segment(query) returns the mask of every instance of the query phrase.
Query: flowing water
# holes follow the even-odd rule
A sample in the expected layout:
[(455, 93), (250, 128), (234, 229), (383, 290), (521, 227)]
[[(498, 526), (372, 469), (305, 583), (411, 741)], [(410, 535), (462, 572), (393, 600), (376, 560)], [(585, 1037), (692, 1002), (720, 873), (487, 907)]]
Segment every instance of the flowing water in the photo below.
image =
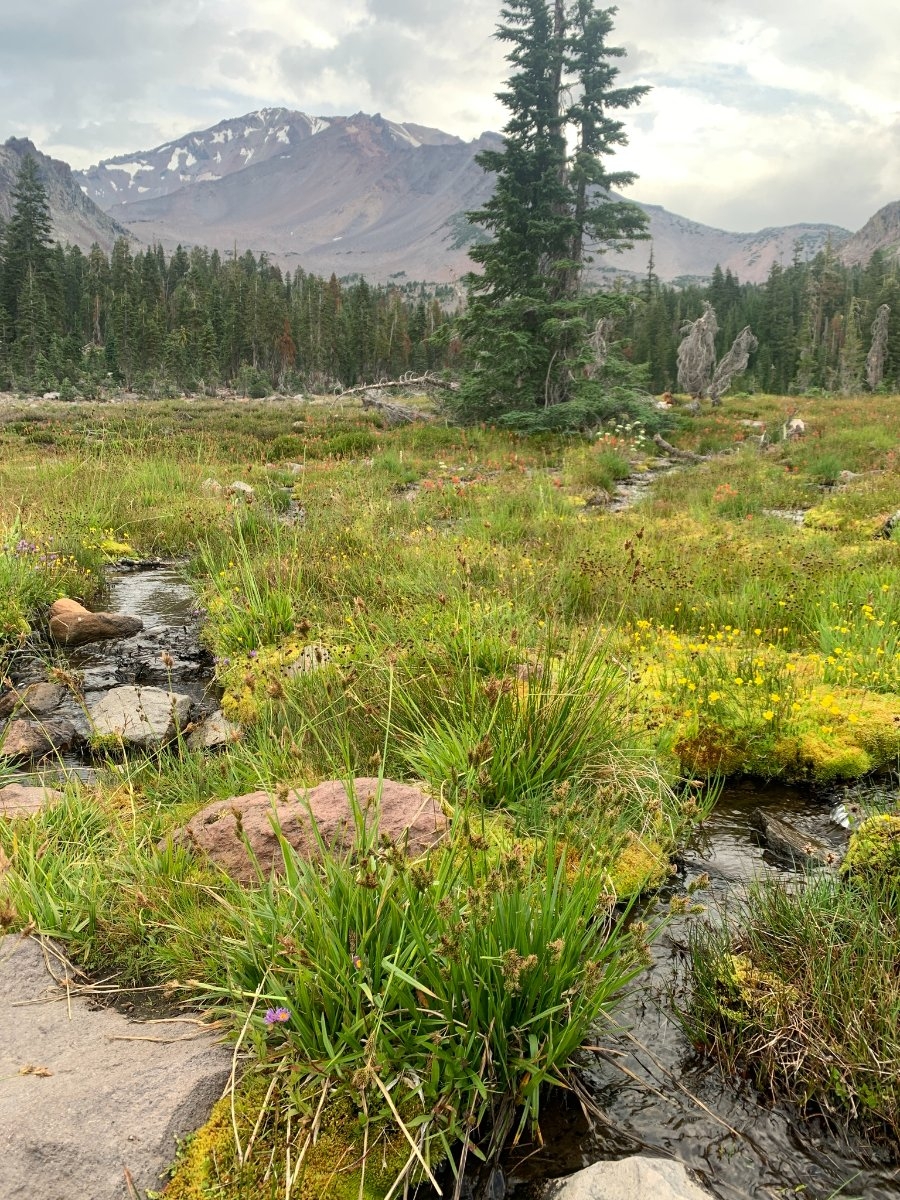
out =
[[(570, 1173), (595, 1161), (644, 1152), (679, 1158), (722, 1200), (759, 1200), (799, 1195), (809, 1200), (822, 1200), (835, 1194), (869, 1200), (895, 1200), (900, 1194), (900, 1168), (890, 1166), (881, 1150), (814, 1119), (804, 1120), (790, 1108), (769, 1103), (741, 1078), (726, 1076), (717, 1063), (696, 1053), (672, 1015), (668, 996), (684, 965), (689, 918), (676, 918), (654, 946), (653, 965), (615, 1015), (625, 1029), (598, 1028), (597, 1041), (608, 1053), (592, 1056), (582, 1070), (582, 1080), (603, 1117), (586, 1121), (575, 1102), (554, 1108), (543, 1128), (547, 1148), (507, 1167), (506, 1189), (524, 1196), (536, 1180)], [(842, 851), (848, 835), (829, 816), (838, 796), (817, 798), (800, 789), (747, 783), (728, 787), (711, 816), (696, 833), (679, 861), (679, 889), (706, 872), (711, 887), (697, 895), (715, 918), (752, 880), (768, 874), (801, 880), (801, 871), (789, 869), (760, 845), (749, 818), (759, 808)]]
[[(107, 592), (102, 608), (106, 611), (140, 617), (145, 624), (142, 632), (131, 638), (94, 642), (77, 648), (53, 651), (52, 664), (77, 678), (82, 695), (69, 695), (51, 716), (68, 719), (85, 740), (91, 732), (88, 710), (110, 689), (128, 684), (156, 687), (190, 695), (203, 715), (215, 708), (212, 655), (200, 640), (203, 613), (198, 607), (195, 593), (180, 564), (154, 561), (133, 563), (126, 561), (109, 568)], [(52, 763), (14, 773), (23, 782), (61, 783), (65, 777), (76, 776), (89, 783), (97, 776), (84, 745), (81, 752), (66, 752)], [(47, 655), (42, 659), (22, 656), (13, 665), (14, 680), (19, 687), (46, 677)]]

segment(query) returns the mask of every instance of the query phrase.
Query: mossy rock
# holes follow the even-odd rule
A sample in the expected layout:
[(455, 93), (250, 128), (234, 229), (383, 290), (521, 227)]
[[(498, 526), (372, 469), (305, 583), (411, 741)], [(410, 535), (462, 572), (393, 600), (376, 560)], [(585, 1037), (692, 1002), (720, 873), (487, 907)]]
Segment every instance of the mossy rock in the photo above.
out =
[(828, 507), (815, 507), (807, 510), (804, 520), (804, 528), (825, 531), (838, 531), (842, 529), (846, 519), (843, 515)]
[(841, 874), (846, 878), (900, 890), (900, 814), (880, 814), (868, 818), (851, 837), (847, 853), (841, 868)]
[[(296, 670), (298, 679), (304, 679), (318, 669), (336, 666), (330, 651), (299, 638), (290, 638), (273, 647), (264, 647), (250, 654), (235, 655), (223, 678), (225, 689), (221, 703), (223, 713), (230, 720), (247, 727), (254, 723), (267, 703), (285, 696), (288, 688), (300, 686), (297, 682), (289, 679), (292, 669)], [(324, 651), (324, 656), (310, 662), (308, 668), (304, 665), (312, 650)]]
[[(236, 1148), (231, 1099), (227, 1095), (215, 1105), (207, 1123), (184, 1143), (171, 1179), (163, 1194), (165, 1200), (275, 1200), (285, 1194), (286, 1130), (280, 1107), (283, 1102), (276, 1091), (266, 1102), (269, 1079), (256, 1074), (239, 1086), (235, 1099), (235, 1118), (246, 1160), (241, 1165)], [(301, 1172), (290, 1194), (296, 1200), (381, 1200), (404, 1168), (409, 1156), (409, 1146), (401, 1131), (393, 1126), (370, 1127), (366, 1163), (363, 1173), (363, 1127), (349, 1100), (331, 1100), (320, 1115), (319, 1138), (306, 1151)], [(256, 1143), (248, 1159), (245, 1151), (265, 1104), (269, 1110), (262, 1119)], [(305, 1138), (302, 1133), (292, 1140), (292, 1171)]]
[(694, 733), (680, 737), (674, 744), (673, 749), (684, 771), (692, 774), (709, 775), (734, 775), (745, 769), (747, 756), (746, 747), (742, 746), (733, 732), (716, 725), (703, 725)]

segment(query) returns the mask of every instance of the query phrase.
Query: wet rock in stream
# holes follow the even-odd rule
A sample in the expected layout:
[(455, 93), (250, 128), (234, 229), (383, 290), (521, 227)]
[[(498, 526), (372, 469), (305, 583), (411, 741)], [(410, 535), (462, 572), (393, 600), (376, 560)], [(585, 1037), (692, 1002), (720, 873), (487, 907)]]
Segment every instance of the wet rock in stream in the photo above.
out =
[(840, 856), (837, 851), (812, 835), (801, 833), (789, 823), (759, 809), (751, 815), (751, 824), (764, 844), (771, 852), (789, 865), (837, 868), (840, 864)]
[(16, 718), (8, 722), (0, 738), (0, 758), (13, 762), (33, 762), (61, 752), (71, 750), (81, 739), (73, 724), (62, 718), (41, 721)]
[(656, 1200), (709, 1200), (709, 1193), (692, 1179), (682, 1164), (675, 1161), (644, 1156), (634, 1156), (617, 1161), (597, 1162), (567, 1178), (550, 1184), (545, 1193), (546, 1200), (637, 1200), (641, 1198)]
[(94, 734), (101, 737), (114, 737), (128, 746), (146, 750), (154, 749), (170, 741), (187, 725), (193, 705), (191, 698), (184, 694), (168, 692), (158, 688), (127, 685), (112, 689), (95, 705), (90, 708), (89, 717)]
[(14, 688), (0, 698), (0, 719), (4, 719), (22, 709), (27, 716), (45, 716), (57, 709), (64, 699), (65, 689), (60, 685), (41, 682), (35, 682), (19, 690)]
[(91, 612), (73, 600), (62, 598), (54, 602), (49, 611), (49, 630), (51, 639), (61, 646), (77, 646), (97, 641), (132, 637), (143, 629), (143, 622), (138, 618), (122, 613)]

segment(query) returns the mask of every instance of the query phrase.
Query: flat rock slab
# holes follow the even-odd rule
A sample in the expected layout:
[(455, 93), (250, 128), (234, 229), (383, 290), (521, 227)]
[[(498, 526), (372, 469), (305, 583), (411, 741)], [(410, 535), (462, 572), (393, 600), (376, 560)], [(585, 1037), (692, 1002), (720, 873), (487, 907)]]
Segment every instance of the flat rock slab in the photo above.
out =
[[(0, 1195), (5, 1200), (127, 1200), (163, 1188), (165, 1175), (177, 1152), (176, 1140), (202, 1126), (225, 1087), (231, 1070), (231, 1051), (193, 1024), (141, 1025), (108, 1008), (92, 1008), (88, 1000), (74, 995), (67, 1006), (65, 989), (53, 982), (40, 942), (11, 935), (0, 940), (0, 1152)], [(134, 1037), (190, 1038), (184, 1041), (131, 1041)], [(53, 972), (62, 978), (65, 965), (48, 955)], [(129, 1191), (126, 1169), (136, 1192)]]
[[(258, 880), (257, 869), (247, 849), (248, 843), (264, 877), (283, 867), (282, 849), (272, 826), (275, 818), (284, 837), (301, 856), (314, 859), (320, 852), (320, 840), (337, 853), (347, 852), (356, 840), (356, 822), (344, 782), (331, 780), (306, 791), (292, 790), (282, 799), (262, 791), (208, 804), (181, 830), (172, 835), (176, 843), (205, 854), (233, 878), (248, 885)], [(364, 777), (353, 780), (354, 797), (370, 826), (376, 798), (379, 834), (405, 847), (411, 856), (420, 856), (440, 842), (448, 825), (439, 805), (418, 788), (386, 779)]]
[(139, 748), (149, 749), (162, 745), (174, 737), (178, 729), (186, 726), (193, 703), (191, 697), (157, 688), (129, 686), (112, 689), (90, 709), (89, 716), (93, 730), (97, 735), (118, 737), (126, 744)]
[(55, 789), (38, 786), (29, 786), (18, 784), (10, 784), (0, 789), (0, 817), (12, 818), (32, 816), (43, 808), (64, 799), (64, 793)]
[(710, 1200), (711, 1194), (694, 1181), (681, 1162), (645, 1156), (634, 1156), (618, 1161), (598, 1162), (562, 1180), (553, 1181), (544, 1193), (546, 1200)]

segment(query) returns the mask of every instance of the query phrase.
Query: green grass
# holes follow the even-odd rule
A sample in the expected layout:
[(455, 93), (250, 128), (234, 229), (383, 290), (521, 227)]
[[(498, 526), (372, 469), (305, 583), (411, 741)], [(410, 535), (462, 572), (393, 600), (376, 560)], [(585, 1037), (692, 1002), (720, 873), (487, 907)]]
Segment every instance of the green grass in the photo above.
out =
[[(230, 1007), (268, 1074), (275, 1074), (279, 1131), (321, 1097), (408, 1145), (375, 1075), (433, 1159), (458, 1154), (473, 1121), (482, 1151), (539, 1117), (542, 1082), (561, 1082), (589, 1020), (607, 1009), (639, 963), (645, 931), (627, 935), (609, 907), (665, 880), (669, 856), (704, 809), (686, 779), (747, 772), (793, 780), (851, 778), (898, 763), (899, 539), (875, 536), (898, 502), (900, 411), (894, 397), (803, 401), (808, 437), (783, 443), (778, 432), (795, 399), (749, 396), (682, 423), (671, 439), (689, 448), (730, 453), (659, 478), (637, 508), (615, 515), (584, 504), (649, 459), (640, 430), (612, 429), (594, 440), (425, 424), (389, 431), (352, 407), (279, 403), (160, 402), (8, 414), (0, 432), (0, 677), (14, 669), (21, 645), (36, 646), (47, 606), (60, 593), (102, 604), (105, 546), (128, 541), (137, 554), (184, 555), (202, 603), (226, 713), (243, 725), (243, 738), (215, 757), (189, 753), (183, 743), (152, 759), (125, 756), (90, 787), (28, 822), (2, 822), (0, 844), (11, 863), (0, 887), (5, 922), (55, 934), (81, 962), (132, 983), (178, 983)], [(409, 864), (365, 844), (354, 861), (287, 862), (284, 875), (248, 891), (165, 839), (212, 799), (374, 773), (427, 786), (453, 815), (453, 846), (425, 864)], [(760, 955), (765, 915), (793, 939), (803, 1022), (825, 1020), (828, 990), (847, 1019), (851, 989), (871, 987), (891, 937), (890, 896), (866, 901), (847, 885), (757, 899)], [(811, 1055), (796, 1095), (843, 1104), (855, 1070), (847, 1047), (836, 1048), (839, 1078), (829, 1083)], [(253, 485), (252, 502), (202, 490), (207, 478)], [(261, 1004), (289, 1007), (293, 1021), (278, 1033), (259, 1024)], [(860, 1093), (881, 1121), (891, 1088), (880, 1076)], [(766, 420), (775, 442), (763, 451), (746, 438), (742, 419)], [(329, 651), (324, 668), (297, 675), (289, 670), (314, 646)], [(840, 937), (853, 919), (870, 935), (871, 965), (860, 932), (846, 961)], [(302, 527), (282, 524), (288, 486), (307, 513)], [(887, 1024), (873, 1018), (866, 1033), (893, 1054)], [(803, 528), (770, 514), (787, 508), (807, 513)], [(696, 963), (721, 961), (725, 944), (712, 941)], [(764, 1069), (773, 1087), (789, 1086), (775, 1061)], [(762, 1023), (735, 1040), (764, 1045)], [(846, 470), (862, 473), (845, 486), (823, 488)], [(848, 971), (846, 989), (826, 962)]]
[(775, 1096), (786, 1096), (800, 1107), (827, 1112), (840, 1120), (854, 1119), (880, 1138), (895, 1139), (900, 1131), (900, 986), (896, 970), (897, 939), (900, 934), (900, 891), (895, 878), (880, 886), (869, 880), (864, 887), (831, 879), (810, 880), (803, 888), (778, 882), (756, 884), (730, 929), (708, 927), (695, 934), (691, 942), (690, 999), (682, 1019), (693, 1042), (718, 1054), (730, 1072), (747, 1068), (760, 1086)]

